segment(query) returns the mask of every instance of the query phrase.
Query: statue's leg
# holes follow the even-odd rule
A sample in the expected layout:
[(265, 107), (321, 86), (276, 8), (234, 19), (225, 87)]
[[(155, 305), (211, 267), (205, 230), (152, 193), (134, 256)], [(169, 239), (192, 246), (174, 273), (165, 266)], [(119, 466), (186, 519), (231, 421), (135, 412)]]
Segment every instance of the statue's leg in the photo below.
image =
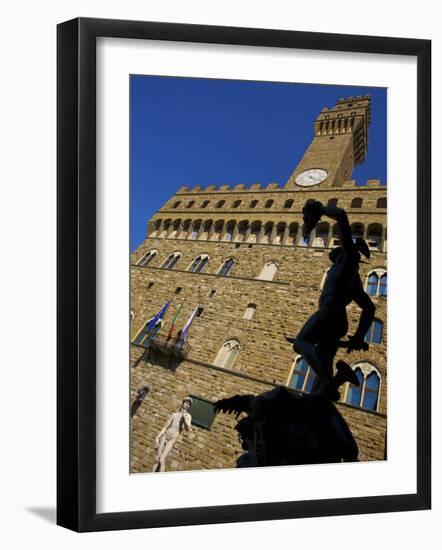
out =
[(172, 448), (175, 443), (176, 439), (171, 439), (166, 442), (166, 443), (163, 449), (160, 459), (160, 471), (163, 472), (165, 471), (165, 463), (166, 459)]
[(321, 342), (317, 347), (318, 356), (321, 358), (322, 365), (327, 372), (328, 378), (327, 380), (320, 380), (320, 385), (314, 393), (316, 395), (322, 395), (333, 401), (337, 401), (340, 397), (335, 380), (333, 377), (333, 362), (338, 349), (338, 340), (333, 341)]
[(160, 439), (159, 445), (157, 449), (156, 448), (156, 453), (155, 460), (152, 472), (161, 471), (159, 469), (161, 458), (165, 444), (166, 444), (166, 439), (164, 435)]
[(324, 322), (326, 318), (326, 313), (322, 308), (313, 315), (307, 321), (294, 341), (293, 346), (294, 350), (305, 358), (308, 363), (315, 372), (322, 383), (329, 383), (332, 379), (331, 371), (327, 367), (318, 351), (316, 344), (321, 341), (321, 337), (328, 328)]

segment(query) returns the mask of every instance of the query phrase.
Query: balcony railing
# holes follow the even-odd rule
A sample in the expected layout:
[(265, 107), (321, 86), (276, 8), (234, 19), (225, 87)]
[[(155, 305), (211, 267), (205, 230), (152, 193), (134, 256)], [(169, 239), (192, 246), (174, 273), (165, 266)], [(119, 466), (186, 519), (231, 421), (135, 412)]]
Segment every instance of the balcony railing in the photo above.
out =
[(185, 359), (189, 355), (190, 351), (190, 347), (187, 342), (183, 342), (177, 338), (167, 338), (167, 336), (158, 335), (150, 342), (149, 347), (162, 353), (166, 355), (172, 355), (179, 359)]

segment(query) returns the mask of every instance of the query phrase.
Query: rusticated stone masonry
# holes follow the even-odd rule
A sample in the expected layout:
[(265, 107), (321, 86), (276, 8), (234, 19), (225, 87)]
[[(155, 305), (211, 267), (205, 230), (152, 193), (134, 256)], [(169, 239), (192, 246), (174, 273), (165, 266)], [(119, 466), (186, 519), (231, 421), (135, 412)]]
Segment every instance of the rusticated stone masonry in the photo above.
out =
[[(373, 257), (359, 268), (365, 285), (370, 273), (384, 274), (387, 270), (387, 189), (377, 179), (360, 186), (350, 179), (354, 165), (363, 160), (368, 145), (369, 97), (342, 99), (332, 110), (323, 110), (314, 124), (315, 136), (308, 152), (294, 172), (294, 176), (305, 169), (327, 165), (329, 176), (326, 181), (312, 188), (297, 187), (292, 176), (281, 188), (276, 182), (268, 185), (183, 187), (149, 220), (146, 239), (131, 256), (131, 401), (140, 387), (149, 386), (149, 393), (131, 420), (131, 472), (151, 472), (154, 460), (154, 440), (169, 416), (178, 409), (184, 396), (193, 395), (212, 402), (236, 394), (259, 393), (280, 384), (289, 386), (296, 357), (285, 339), (285, 335), (295, 335), (316, 308), (325, 273), (330, 265), (327, 253), (337, 242), (336, 228), (325, 218), (308, 243), (301, 240), (302, 206), (310, 198), (326, 203), (333, 201), (347, 210), (354, 235), (368, 239)], [(370, 345), (369, 351), (347, 354), (343, 349), (338, 355), (363, 371), (365, 377), (372, 368), (380, 378), (378, 402), (374, 410), (349, 404), (348, 388), (342, 388), (339, 407), (360, 446), (360, 460), (385, 460), (387, 420), (387, 299), (380, 290), (372, 298), (376, 306), (376, 317), (382, 324), (382, 343)], [(241, 450), (233, 429), (237, 421), (229, 415), (218, 415), (209, 429), (194, 426), (191, 433), (183, 433), (167, 459), (167, 470), (232, 468)], [(147, 320), (157, 313), (167, 300), (172, 300), (160, 336), (166, 337), (173, 316), (182, 303), (176, 331), (181, 329), (196, 305), (202, 309), (189, 329), (184, 360), (172, 360), (157, 349), (145, 349), (134, 342)], [(223, 344), (233, 339), (239, 342), (240, 351), (232, 364), (223, 366), (215, 360)], [(359, 309), (353, 304), (348, 309), (351, 335), (359, 319)], [(207, 257), (201, 272), (190, 271), (198, 256)], [(229, 258), (234, 264), (226, 276), (218, 273)], [(347, 146), (342, 149), (330, 144), (345, 135)], [(171, 269), (165, 267), (172, 254), (177, 258)], [(250, 305), (254, 314), (243, 316)], [(352, 132), (359, 127), (358, 142)]]

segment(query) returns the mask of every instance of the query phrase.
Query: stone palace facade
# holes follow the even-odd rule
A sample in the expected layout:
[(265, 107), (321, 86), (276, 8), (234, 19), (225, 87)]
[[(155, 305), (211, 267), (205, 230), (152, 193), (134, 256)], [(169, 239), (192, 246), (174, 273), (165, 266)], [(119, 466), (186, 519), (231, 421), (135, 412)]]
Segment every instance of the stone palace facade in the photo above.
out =
[[(382, 460), (386, 457), (387, 393), (387, 188), (377, 180), (368, 180), (365, 185), (357, 186), (351, 179), (353, 168), (364, 161), (368, 147), (368, 130), (370, 122), (370, 96), (357, 96), (339, 100), (333, 108), (323, 108), (315, 122), (312, 142), (288, 181), (281, 187), (277, 182), (264, 185), (181, 188), (148, 222), (146, 239), (131, 256), (131, 404), (136, 400), (138, 390), (148, 387), (147, 396), (137, 404), (131, 418), (131, 472), (152, 471), (155, 438), (171, 414), (178, 410), (184, 397), (192, 396), (192, 431), (181, 434), (167, 460), (167, 470), (233, 468), (241, 450), (234, 428), (237, 421), (230, 415), (214, 415), (211, 402), (237, 394), (260, 393), (283, 384), (301, 392), (311, 392), (318, 380), (302, 358), (295, 355), (285, 336), (294, 336), (316, 309), (325, 274), (330, 265), (328, 251), (338, 243), (335, 225), (325, 216), (307, 243), (302, 236), (302, 207), (309, 198), (346, 208), (354, 236), (362, 236), (369, 242), (372, 258), (360, 266), (361, 277), (376, 307), (375, 320), (366, 338), (370, 342), (369, 351), (347, 353), (342, 349), (337, 355), (351, 364), (361, 381), (360, 389), (344, 385), (337, 406), (351, 428), (360, 449), (360, 460)], [(147, 346), (146, 323), (170, 300), (163, 328)], [(348, 309), (350, 335), (354, 332), (359, 316), (359, 308), (353, 304)], [(184, 345), (179, 345), (179, 333), (193, 311), (194, 317)], [(171, 322), (180, 309), (173, 335), (168, 338)]]

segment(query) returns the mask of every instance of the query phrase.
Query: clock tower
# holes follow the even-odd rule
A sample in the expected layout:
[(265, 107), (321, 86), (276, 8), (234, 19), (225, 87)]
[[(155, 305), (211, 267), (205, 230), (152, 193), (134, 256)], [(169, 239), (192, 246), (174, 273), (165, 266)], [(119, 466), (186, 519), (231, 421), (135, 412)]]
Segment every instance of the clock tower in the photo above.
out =
[(370, 123), (370, 95), (365, 96), (357, 96), (339, 100), (333, 108), (324, 108), (314, 122), (314, 138), (300, 162), (290, 177), (285, 187), (293, 190), (321, 185), (321, 188), (340, 187), (344, 181), (350, 180), (354, 167), (364, 161), (368, 146), (368, 127)]

